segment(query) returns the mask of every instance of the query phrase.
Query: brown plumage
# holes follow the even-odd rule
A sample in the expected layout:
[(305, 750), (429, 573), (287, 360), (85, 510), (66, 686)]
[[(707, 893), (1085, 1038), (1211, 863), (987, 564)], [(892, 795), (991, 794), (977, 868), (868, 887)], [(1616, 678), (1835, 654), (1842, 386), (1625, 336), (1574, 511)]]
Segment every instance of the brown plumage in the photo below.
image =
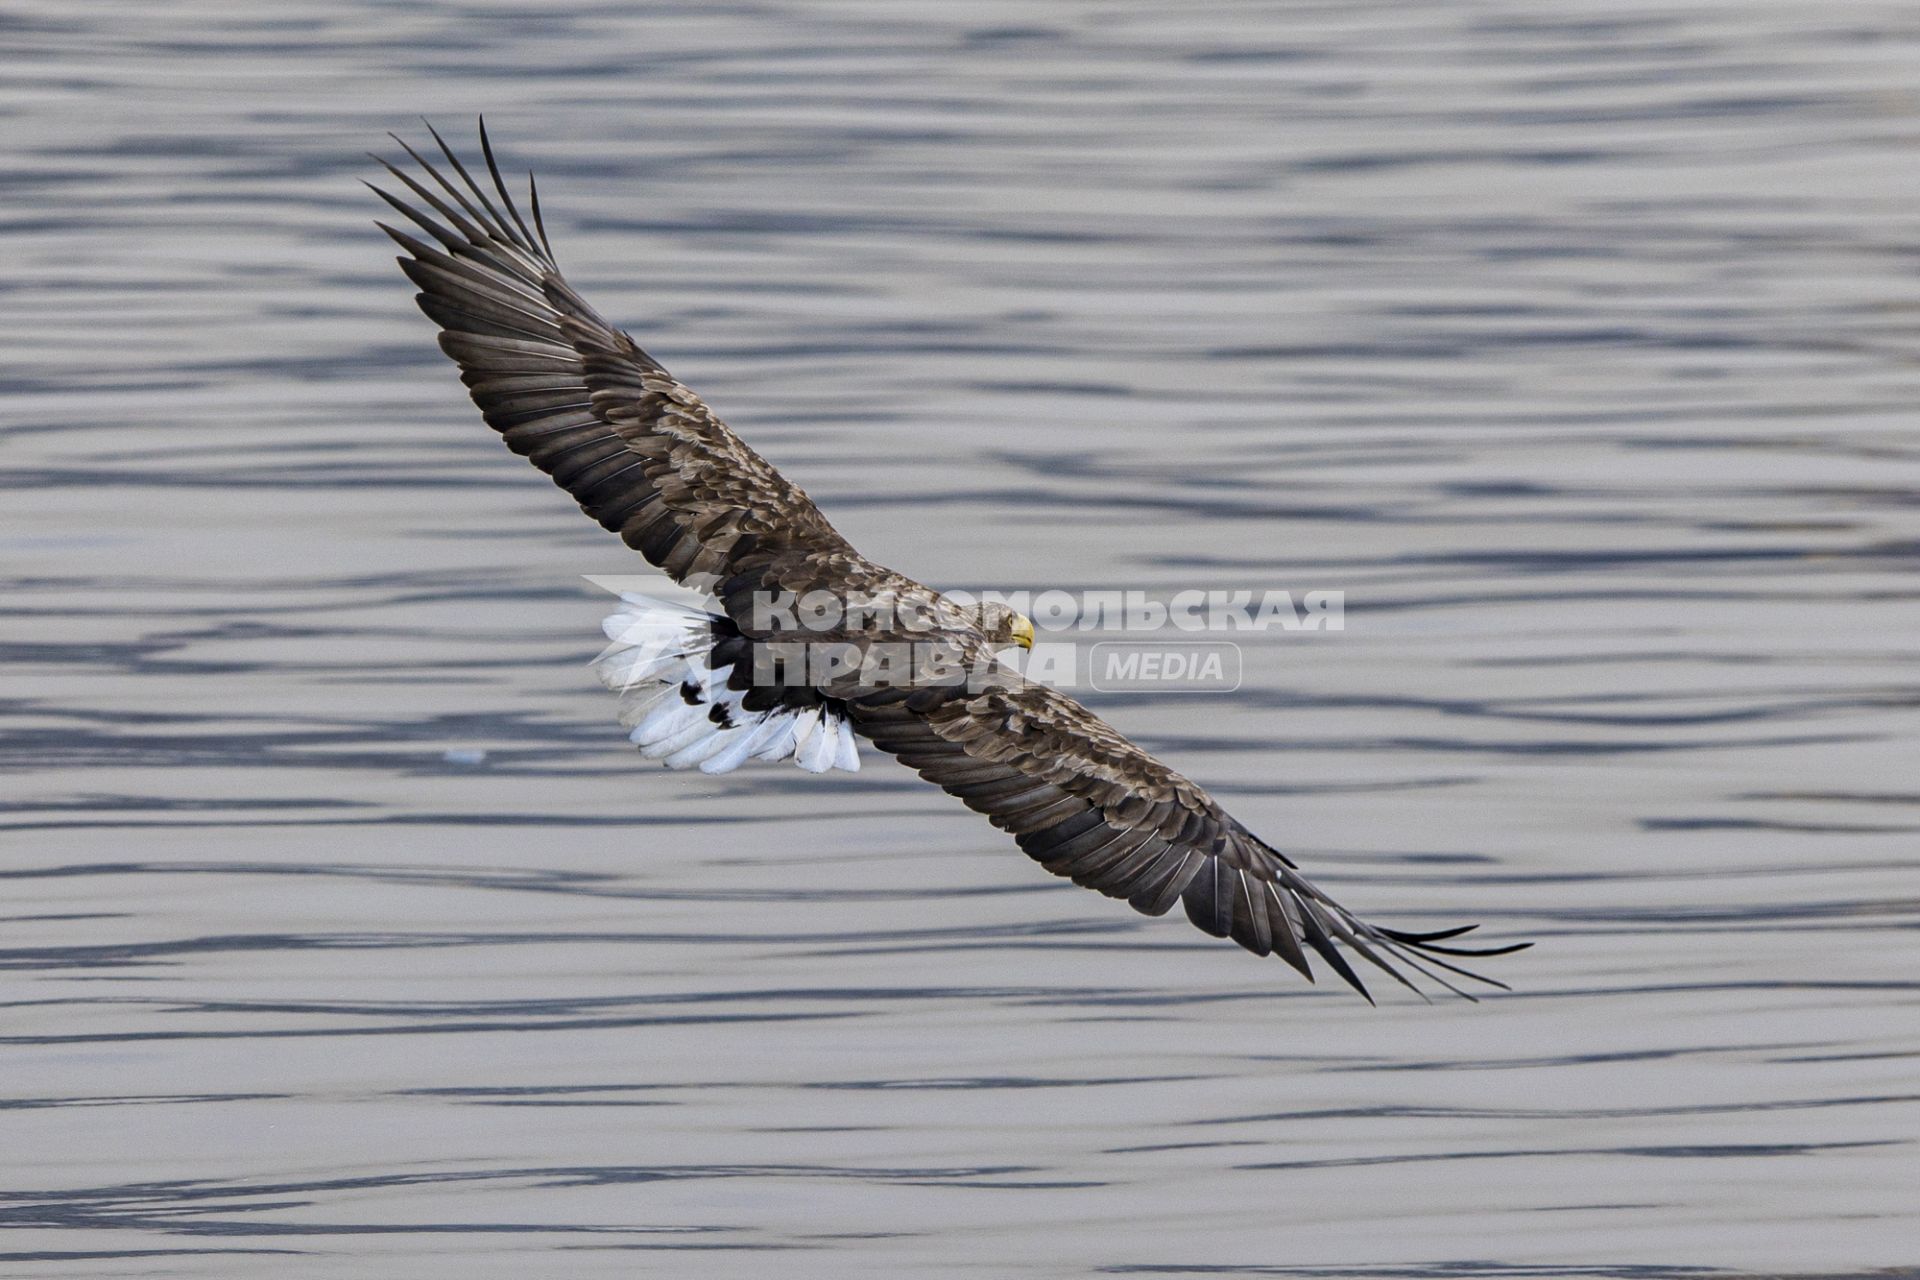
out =
[[(434, 132), (449, 173), (401, 142), (423, 173), (420, 179), (382, 161), (418, 204), (373, 188), (427, 238), (380, 223), (406, 253), (399, 260), (488, 425), (574, 497), (586, 512), (678, 582), (715, 595), (727, 617), (715, 620), (715, 642), (739, 651), (798, 637), (771, 628), (749, 607), (753, 593), (825, 591), (846, 602), (897, 596), (932, 610), (938, 627), (909, 635), (883, 625), (838, 630), (831, 636), (862, 647), (904, 638), (943, 646), (954, 658), (992, 673), (985, 685), (872, 685), (855, 676), (750, 693), (745, 707), (776, 701), (831, 707), (869, 740), (985, 816), (1046, 869), (1156, 916), (1180, 901), (1194, 924), (1260, 955), (1277, 954), (1311, 979), (1309, 949), (1365, 995), (1342, 945), (1411, 988), (1399, 963), (1459, 992), (1438, 969), (1500, 986), (1441, 957), (1504, 954), (1519, 946), (1467, 949), (1443, 945), (1466, 928), (1417, 935), (1365, 924), (1298, 874), (1291, 862), (1228, 815), (1204, 790), (1151, 756), (1072, 699), (997, 662), (992, 654), (1008, 641), (1004, 618), (958, 610), (930, 588), (865, 559), (838, 534), (814, 505), (629, 337), (598, 316), (560, 276), (530, 186), (531, 227), (507, 192), (482, 126), (481, 141), (492, 183), (489, 194)], [(751, 664), (734, 660), (732, 680), (742, 682)]]

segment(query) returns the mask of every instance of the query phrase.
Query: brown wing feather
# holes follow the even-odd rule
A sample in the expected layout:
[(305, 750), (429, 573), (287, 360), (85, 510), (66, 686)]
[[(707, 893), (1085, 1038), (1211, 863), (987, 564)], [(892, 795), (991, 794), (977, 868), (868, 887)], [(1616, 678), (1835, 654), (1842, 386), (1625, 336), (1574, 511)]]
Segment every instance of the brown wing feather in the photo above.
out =
[(1306, 950), (1313, 950), (1363, 995), (1367, 990), (1335, 944), (1343, 945), (1411, 988), (1396, 961), (1464, 995), (1429, 965), (1496, 986), (1503, 985), (1452, 965), (1438, 955), (1496, 955), (1519, 948), (1464, 949), (1438, 945), (1465, 930), (1423, 936), (1377, 927), (1358, 919), (1297, 872), (1291, 863), (1227, 814), (1203, 789), (1159, 761), (1070, 697), (1001, 667), (995, 687), (873, 690), (847, 702), (855, 727), (881, 747), (1015, 837), (1020, 847), (1049, 871), (1157, 916), (1180, 900), (1193, 923), (1213, 936), (1228, 937), (1258, 955), (1278, 954), (1311, 980)]
[(788, 481), (626, 334), (601, 319), (562, 278), (544, 240), (528, 233), (487, 155), (504, 216), (435, 133), (455, 177), (448, 175), (408, 147), (425, 180), (387, 164), (414, 202), (374, 190), (433, 241), (381, 224), (406, 253), (400, 265), (419, 288), (417, 303), (442, 328), (441, 347), (458, 363), (475, 404), (512, 450), (527, 457), (570, 493), (590, 515), (680, 582), (700, 588), (783, 561), (853, 552), (802, 490)]

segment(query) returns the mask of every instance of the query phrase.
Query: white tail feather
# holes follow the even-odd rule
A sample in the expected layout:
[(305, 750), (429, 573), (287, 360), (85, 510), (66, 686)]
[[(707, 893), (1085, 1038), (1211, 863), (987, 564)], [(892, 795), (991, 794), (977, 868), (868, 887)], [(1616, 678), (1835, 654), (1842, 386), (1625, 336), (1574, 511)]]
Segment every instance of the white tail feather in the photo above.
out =
[(619, 696), (619, 720), (643, 755), (677, 769), (696, 767), (707, 773), (726, 773), (749, 760), (777, 761), (791, 758), (801, 768), (817, 773), (833, 769), (858, 772), (859, 752), (851, 725), (840, 715), (821, 706), (799, 710), (747, 711), (741, 706), (747, 690), (730, 688), (731, 667), (710, 670), (713, 638), (707, 613), (642, 595), (622, 593), (622, 607), (601, 624), (610, 645), (592, 664), (600, 680)]

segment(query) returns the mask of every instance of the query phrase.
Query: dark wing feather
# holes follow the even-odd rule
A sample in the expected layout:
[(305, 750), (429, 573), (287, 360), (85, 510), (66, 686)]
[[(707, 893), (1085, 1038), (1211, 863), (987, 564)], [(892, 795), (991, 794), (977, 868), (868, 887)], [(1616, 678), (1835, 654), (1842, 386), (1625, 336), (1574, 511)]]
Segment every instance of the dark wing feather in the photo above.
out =
[(1234, 820), (1203, 790), (1153, 757), (1071, 698), (1004, 669), (992, 688), (880, 689), (850, 699), (847, 708), (857, 728), (875, 743), (1013, 835), (1021, 848), (1048, 870), (1157, 916), (1179, 901), (1194, 924), (1214, 936), (1229, 937), (1256, 955), (1277, 954), (1311, 980), (1310, 949), (1364, 996), (1368, 991), (1341, 950), (1342, 946), (1411, 988), (1403, 966), (1465, 996), (1433, 967), (1497, 987), (1503, 985), (1445, 962), (1435, 954), (1489, 956), (1519, 950), (1520, 946), (1468, 949), (1439, 946), (1462, 931), (1413, 935), (1371, 925), (1352, 915), (1300, 874), (1289, 861)]
[(678, 580), (698, 588), (812, 557), (852, 556), (852, 551), (804, 494), (734, 434), (706, 405), (633, 342), (594, 312), (562, 278), (547, 246), (536, 199), (534, 232), (521, 217), (499, 175), (482, 127), (482, 140), (494, 194), (474, 179), (436, 132), (450, 175), (401, 142), (422, 173), (418, 178), (382, 160), (412, 200), (374, 189), (425, 236), (380, 224), (405, 252), (399, 264), (420, 290), (416, 302), (442, 328), (441, 347), (457, 362), (474, 401), (511, 448), (552, 476), (593, 517)]

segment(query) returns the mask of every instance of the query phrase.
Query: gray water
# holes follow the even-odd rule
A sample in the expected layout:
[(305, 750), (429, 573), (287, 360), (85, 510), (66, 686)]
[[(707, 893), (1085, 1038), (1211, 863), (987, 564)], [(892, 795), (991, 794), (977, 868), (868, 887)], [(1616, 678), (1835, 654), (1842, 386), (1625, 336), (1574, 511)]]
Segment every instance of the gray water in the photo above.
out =
[[(1920, 1263), (1915, 726), (1920, 530), (1920, 11), (1898, 4), (605, 3), (591, 6), (14, 2), (0, 16), (5, 678), (0, 733), (0, 1266), (9, 1276), (1248, 1275), (1397, 1277), (1839, 1275)], [(512, 168), (537, 167), (562, 266), (883, 562), (945, 587), (1344, 589), (1347, 631), (1257, 637), (1238, 693), (1101, 696), (1095, 703), (1366, 914), (1410, 928), (1469, 921), (1540, 946), (1494, 966), (1517, 990), (1477, 1006), (1383, 993), (1382, 1007), (1048, 877), (974, 815), (883, 760), (851, 779), (767, 767), (716, 780), (642, 766), (587, 669), (607, 599), (580, 577), (644, 568), (478, 424), (377, 232), (364, 152), (426, 113), (464, 139), (484, 110)]]

